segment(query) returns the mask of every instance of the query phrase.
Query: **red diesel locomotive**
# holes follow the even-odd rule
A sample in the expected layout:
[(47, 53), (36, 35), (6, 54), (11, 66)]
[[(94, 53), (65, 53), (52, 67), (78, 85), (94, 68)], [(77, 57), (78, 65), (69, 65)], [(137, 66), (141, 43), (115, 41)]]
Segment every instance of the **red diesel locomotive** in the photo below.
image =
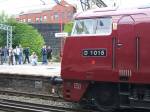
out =
[(143, 108), (150, 109), (150, 8), (146, 7), (133, 9), (123, 10), (98, 10), (96, 9), (77, 14), (75, 17), (74, 25), (71, 36), (66, 39), (64, 47), (61, 68), (61, 74), (63, 81), (63, 91), (64, 99), (75, 102), (85, 103), (97, 106), (100, 110), (105, 111), (110, 111), (120, 107), (137, 108)]

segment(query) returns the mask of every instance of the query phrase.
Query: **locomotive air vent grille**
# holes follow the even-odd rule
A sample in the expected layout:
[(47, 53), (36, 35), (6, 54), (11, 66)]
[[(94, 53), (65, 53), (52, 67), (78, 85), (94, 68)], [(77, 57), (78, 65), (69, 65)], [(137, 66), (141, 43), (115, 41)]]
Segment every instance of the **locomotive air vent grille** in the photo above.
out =
[(132, 75), (132, 73), (130, 69), (125, 69), (123, 70), (119, 70), (119, 77), (120, 81), (128, 81), (129, 79)]

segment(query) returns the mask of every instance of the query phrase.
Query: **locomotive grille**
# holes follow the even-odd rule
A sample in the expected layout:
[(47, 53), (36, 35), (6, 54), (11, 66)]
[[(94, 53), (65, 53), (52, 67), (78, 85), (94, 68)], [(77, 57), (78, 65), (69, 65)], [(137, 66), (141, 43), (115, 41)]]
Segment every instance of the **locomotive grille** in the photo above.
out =
[(131, 70), (127, 69), (125, 70), (119, 70), (119, 77), (120, 81), (128, 81), (129, 79), (132, 75), (132, 74)]

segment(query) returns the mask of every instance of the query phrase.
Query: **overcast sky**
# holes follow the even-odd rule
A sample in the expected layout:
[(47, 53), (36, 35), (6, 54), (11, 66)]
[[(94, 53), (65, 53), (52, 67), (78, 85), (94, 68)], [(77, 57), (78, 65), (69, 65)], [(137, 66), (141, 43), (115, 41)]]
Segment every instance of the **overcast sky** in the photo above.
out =
[[(54, 6), (55, 4), (54, 0), (43, 0), (39, 1), (41, 0), (0, 0), (0, 11), (2, 11), (2, 10), (6, 12), (8, 14), (18, 14), (23, 11), (33, 10), (35, 9), (46, 8)], [(117, 2), (120, 6), (121, 7), (125, 7), (138, 6), (138, 5), (150, 3), (150, 0), (102, 0), (108, 4), (106, 5), (112, 6), (113, 1), (117, 1)], [(81, 10), (80, 5), (79, 6), (80, 2), (79, 1), (81, 0), (64, 0), (71, 4), (75, 4), (79, 7), (77, 8)], [(43, 5), (43, 3), (41, 1), (43, 1), (47, 4), (45, 5)]]

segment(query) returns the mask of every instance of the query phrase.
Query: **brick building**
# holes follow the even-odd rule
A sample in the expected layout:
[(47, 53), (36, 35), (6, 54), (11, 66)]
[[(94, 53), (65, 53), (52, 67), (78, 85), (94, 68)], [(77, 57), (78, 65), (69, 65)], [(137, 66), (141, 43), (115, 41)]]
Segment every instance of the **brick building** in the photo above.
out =
[(58, 4), (51, 8), (47, 9), (34, 10), (32, 11), (20, 13), (19, 18), (16, 19), (21, 22), (32, 23), (66, 23), (72, 20), (73, 16), (73, 15), (76, 11), (76, 8), (72, 5), (68, 3), (64, 0), (63, 0), (59, 3), (61, 4)]
[(55, 33), (62, 31), (63, 29), (64, 24), (71, 21), (73, 17), (73, 14), (76, 13), (76, 9), (73, 5), (69, 4), (64, 0), (62, 0), (60, 3), (60, 5), (58, 4), (51, 8), (45, 9), (34, 10), (27, 12), (20, 13), (18, 17), (15, 19), (18, 21), (27, 23), (31, 25), (39, 31), (43, 37), (45, 41), (45, 43), (48, 47), (50, 45), (52, 47), (54, 55), (59, 54), (61, 47), (61, 39), (59, 38), (55, 38)]

